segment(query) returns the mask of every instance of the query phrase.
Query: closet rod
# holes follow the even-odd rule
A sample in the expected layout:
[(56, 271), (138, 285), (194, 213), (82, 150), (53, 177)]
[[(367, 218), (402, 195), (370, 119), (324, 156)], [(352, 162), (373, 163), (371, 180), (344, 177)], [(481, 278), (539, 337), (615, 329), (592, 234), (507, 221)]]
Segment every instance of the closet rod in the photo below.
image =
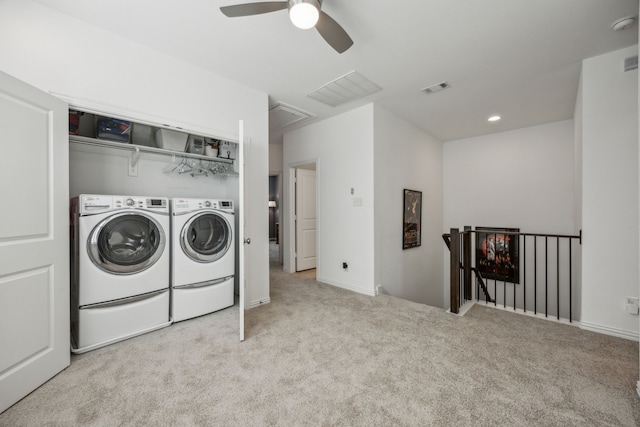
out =
[(69, 141), (72, 143), (95, 146), (107, 147), (131, 151), (135, 152), (136, 151), (174, 156), (178, 156), (186, 158), (204, 160), (230, 164), (234, 162), (231, 159), (219, 158), (203, 155), (158, 148), (125, 143), (115, 142), (104, 140), (100, 140), (93, 138), (74, 135), (69, 135)]

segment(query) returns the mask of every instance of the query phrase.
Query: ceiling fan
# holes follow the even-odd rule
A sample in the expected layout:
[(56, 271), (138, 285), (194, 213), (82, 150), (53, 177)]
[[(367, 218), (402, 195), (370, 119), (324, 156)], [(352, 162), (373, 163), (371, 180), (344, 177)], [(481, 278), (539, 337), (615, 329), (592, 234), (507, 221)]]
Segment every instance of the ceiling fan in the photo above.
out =
[(240, 4), (220, 7), (221, 12), (228, 17), (237, 17), (261, 14), (288, 9), (291, 21), (298, 27), (304, 29), (314, 27), (331, 47), (335, 49), (338, 53), (342, 53), (353, 45), (353, 41), (342, 27), (332, 18), (321, 10), (322, 0), (285, 0), (283, 1), (272, 1)]

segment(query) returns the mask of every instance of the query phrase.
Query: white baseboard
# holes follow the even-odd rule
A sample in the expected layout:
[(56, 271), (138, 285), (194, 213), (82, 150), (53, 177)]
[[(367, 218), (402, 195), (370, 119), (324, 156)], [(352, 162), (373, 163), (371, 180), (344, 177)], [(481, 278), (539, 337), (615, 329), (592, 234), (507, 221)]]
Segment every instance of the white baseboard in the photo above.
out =
[(459, 308), (459, 312), (457, 313), (452, 313), (450, 309), (446, 310), (446, 313), (453, 314), (457, 315), (458, 316), (463, 316), (474, 306), (476, 302), (474, 301), (467, 301)]
[(571, 326), (580, 327), (581, 323), (575, 320), (571, 321), (568, 319), (562, 317), (558, 319), (556, 316), (548, 315), (541, 313), (535, 313), (530, 310), (525, 311), (525, 310), (519, 308), (513, 309), (513, 307), (504, 307), (503, 305), (486, 302), (483, 300), (478, 300), (477, 304), (490, 308), (498, 310), (505, 311), (518, 314), (536, 318), (543, 320), (570, 325)]
[(270, 303), (270, 297), (268, 297), (268, 298), (260, 300), (253, 301), (249, 302), (249, 303), (248, 307), (245, 308), (249, 309), (254, 308), (259, 306), (262, 305)]
[(590, 331), (604, 334), (631, 340), (636, 342), (640, 340), (640, 336), (638, 332), (619, 329), (601, 325), (591, 323), (582, 321), (580, 325), (581, 328)]
[(322, 277), (316, 277), (317, 281), (347, 290), (366, 295), (371, 296), (376, 296), (375, 289), (367, 289), (336, 281), (327, 279)]

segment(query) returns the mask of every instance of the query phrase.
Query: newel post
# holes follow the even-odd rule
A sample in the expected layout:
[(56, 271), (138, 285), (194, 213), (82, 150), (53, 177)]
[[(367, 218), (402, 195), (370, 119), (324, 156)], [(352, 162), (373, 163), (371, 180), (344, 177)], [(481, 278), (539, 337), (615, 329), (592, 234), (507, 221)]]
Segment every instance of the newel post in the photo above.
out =
[(457, 314), (459, 311), (459, 288), (460, 264), (459, 249), (460, 245), (459, 234), (459, 229), (455, 228), (451, 228), (450, 231), (450, 302), (450, 312)]

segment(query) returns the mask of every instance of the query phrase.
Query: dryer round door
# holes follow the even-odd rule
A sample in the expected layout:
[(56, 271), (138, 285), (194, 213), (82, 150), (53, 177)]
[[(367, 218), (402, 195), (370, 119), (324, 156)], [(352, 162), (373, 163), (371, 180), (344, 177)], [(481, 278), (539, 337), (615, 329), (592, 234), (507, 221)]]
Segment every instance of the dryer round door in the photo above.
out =
[(92, 230), (87, 243), (88, 254), (94, 264), (104, 271), (114, 274), (134, 274), (147, 269), (157, 262), (165, 250), (166, 242), (165, 234), (161, 226), (154, 218), (142, 213), (119, 213), (111, 216), (102, 221)]
[(232, 241), (232, 233), (230, 225), (225, 217), (215, 212), (202, 212), (189, 219), (182, 229), (180, 237), (180, 241), (182, 249), (187, 256), (195, 261), (205, 263), (213, 262), (224, 256), (230, 248)]

